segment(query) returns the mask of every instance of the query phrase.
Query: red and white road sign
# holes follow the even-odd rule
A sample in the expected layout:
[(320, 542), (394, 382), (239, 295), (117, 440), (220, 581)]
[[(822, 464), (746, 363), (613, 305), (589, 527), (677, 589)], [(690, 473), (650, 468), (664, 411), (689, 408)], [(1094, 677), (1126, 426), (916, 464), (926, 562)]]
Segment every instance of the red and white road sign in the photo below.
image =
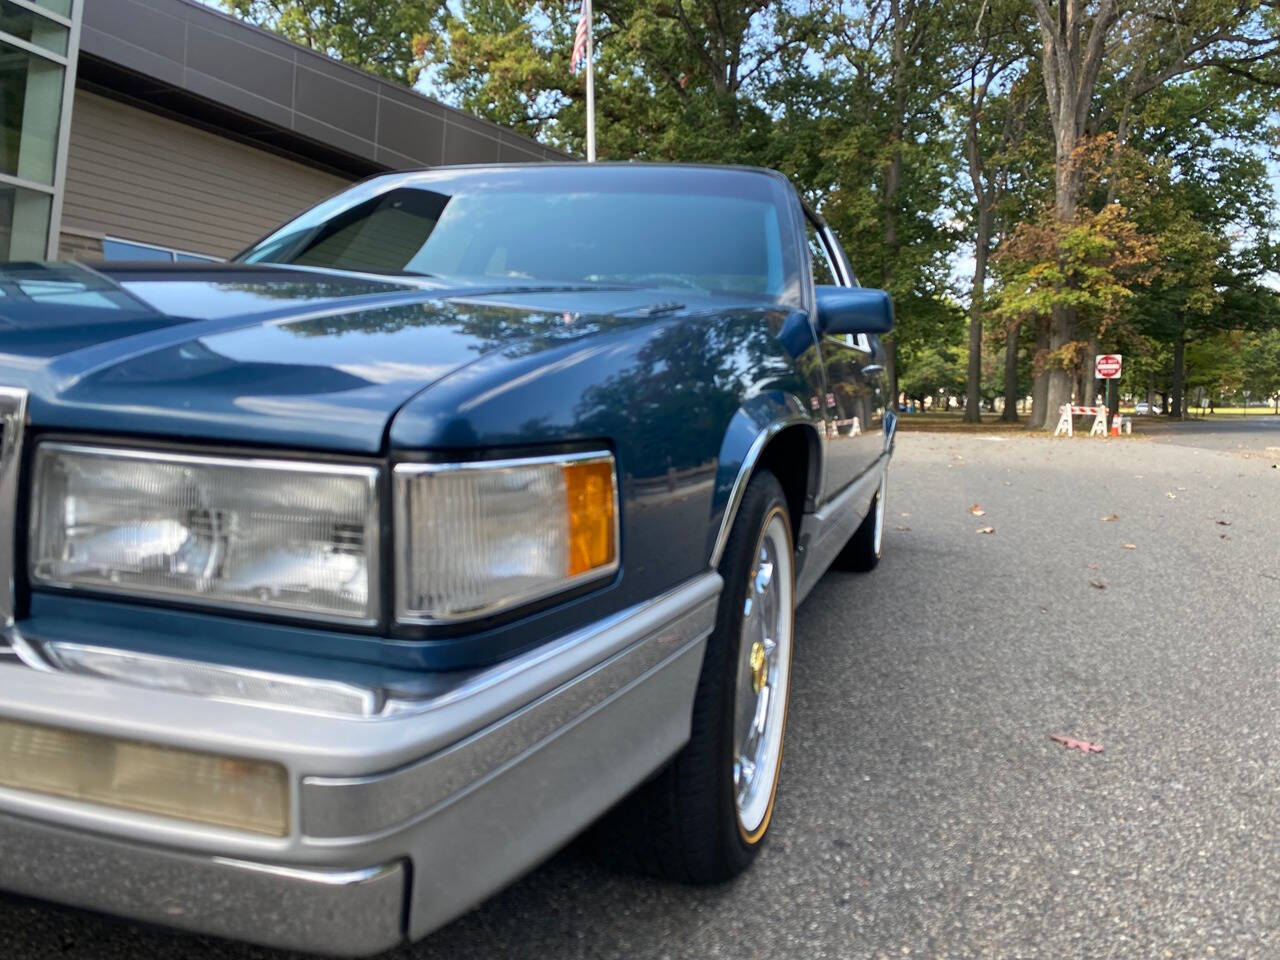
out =
[(1122, 368), (1122, 356), (1117, 354), (1105, 354), (1095, 356), (1095, 370), (1097, 379), (1120, 379)]

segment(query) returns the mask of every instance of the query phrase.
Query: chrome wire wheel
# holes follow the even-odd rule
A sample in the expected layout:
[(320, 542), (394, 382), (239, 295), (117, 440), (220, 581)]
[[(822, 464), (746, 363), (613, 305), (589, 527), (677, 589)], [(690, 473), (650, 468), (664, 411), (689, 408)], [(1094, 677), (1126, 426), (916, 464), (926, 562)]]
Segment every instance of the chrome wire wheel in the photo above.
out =
[(792, 652), (794, 571), (790, 531), (784, 513), (776, 508), (767, 516), (749, 572), (745, 591), (733, 715), (733, 788), (739, 831), (748, 844), (760, 840), (768, 826), (778, 779), (786, 717)]

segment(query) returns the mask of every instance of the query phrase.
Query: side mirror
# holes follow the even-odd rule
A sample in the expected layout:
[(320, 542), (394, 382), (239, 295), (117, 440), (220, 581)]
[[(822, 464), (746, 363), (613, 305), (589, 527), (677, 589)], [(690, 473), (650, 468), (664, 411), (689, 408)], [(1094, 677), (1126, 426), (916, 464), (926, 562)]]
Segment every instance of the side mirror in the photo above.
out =
[(825, 334), (877, 334), (889, 332), (893, 328), (894, 316), (892, 302), (888, 293), (882, 290), (866, 288), (851, 288), (828, 285), (818, 285), (816, 289), (818, 329)]

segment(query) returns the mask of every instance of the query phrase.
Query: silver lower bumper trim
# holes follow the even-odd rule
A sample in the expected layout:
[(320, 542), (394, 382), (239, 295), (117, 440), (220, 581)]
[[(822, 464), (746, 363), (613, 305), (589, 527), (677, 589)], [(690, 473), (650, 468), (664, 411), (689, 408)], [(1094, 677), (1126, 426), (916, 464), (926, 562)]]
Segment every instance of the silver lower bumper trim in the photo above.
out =
[(268, 946), (342, 956), (373, 955), (403, 941), (409, 870), (402, 861), (361, 870), (323, 870), (279, 866), (192, 855), (133, 844), (0, 814), (0, 888), (26, 895), (201, 933), (250, 940)]

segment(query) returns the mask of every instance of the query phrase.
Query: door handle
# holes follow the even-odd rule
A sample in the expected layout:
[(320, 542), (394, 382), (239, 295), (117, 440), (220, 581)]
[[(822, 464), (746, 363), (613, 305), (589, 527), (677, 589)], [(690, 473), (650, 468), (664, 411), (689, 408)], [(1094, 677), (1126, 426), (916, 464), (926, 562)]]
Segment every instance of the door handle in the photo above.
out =
[(869, 376), (875, 374), (884, 372), (885, 368), (882, 364), (877, 364), (873, 363), (860, 368), (862, 373)]

